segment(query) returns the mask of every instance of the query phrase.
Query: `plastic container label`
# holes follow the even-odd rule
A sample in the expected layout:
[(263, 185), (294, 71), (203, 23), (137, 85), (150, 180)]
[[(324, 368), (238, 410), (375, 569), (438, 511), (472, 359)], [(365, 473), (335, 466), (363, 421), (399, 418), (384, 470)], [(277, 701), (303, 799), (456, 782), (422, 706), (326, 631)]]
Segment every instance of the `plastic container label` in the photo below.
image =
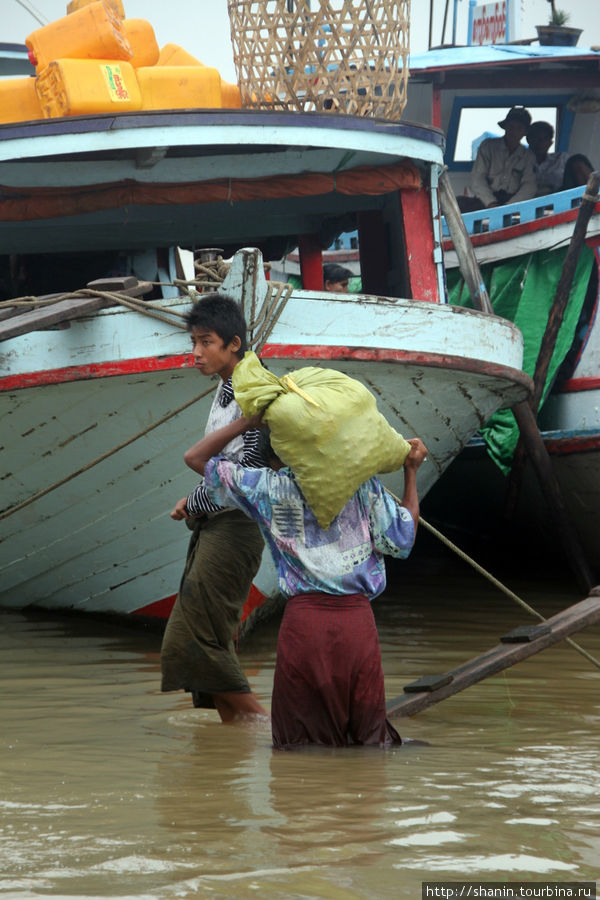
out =
[(131, 97), (128, 90), (119, 65), (112, 65), (106, 64), (101, 67), (108, 89), (111, 100), (125, 102), (130, 101)]

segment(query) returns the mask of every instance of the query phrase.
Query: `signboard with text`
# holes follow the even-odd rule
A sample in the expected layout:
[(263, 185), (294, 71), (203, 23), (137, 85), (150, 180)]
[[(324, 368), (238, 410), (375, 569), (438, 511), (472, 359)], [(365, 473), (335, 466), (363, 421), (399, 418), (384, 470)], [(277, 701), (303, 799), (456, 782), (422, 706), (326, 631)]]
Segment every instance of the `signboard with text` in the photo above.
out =
[(468, 45), (478, 45), (504, 43), (513, 40), (510, 5), (509, 0), (497, 0), (499, 1), (476, 6), (473, 2), (470, 3)]

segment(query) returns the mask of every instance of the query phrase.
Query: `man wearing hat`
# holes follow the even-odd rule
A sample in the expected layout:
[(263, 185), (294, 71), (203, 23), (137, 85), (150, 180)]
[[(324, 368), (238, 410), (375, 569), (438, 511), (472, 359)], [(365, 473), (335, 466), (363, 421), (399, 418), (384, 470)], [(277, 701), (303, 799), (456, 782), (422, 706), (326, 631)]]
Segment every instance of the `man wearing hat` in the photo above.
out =
[(532, 154), (521, 142), (531, 122), (531, 116), (524, 107), (512, 107), (502, 122), (498, 123), (505, 133), (502, 138), (488, 138), (480, 144), (474, 164), (471, 179), (471, 190), (481, 205), (472, 208), (492, 207), (533, 198), (536, 194), (536, 178)]

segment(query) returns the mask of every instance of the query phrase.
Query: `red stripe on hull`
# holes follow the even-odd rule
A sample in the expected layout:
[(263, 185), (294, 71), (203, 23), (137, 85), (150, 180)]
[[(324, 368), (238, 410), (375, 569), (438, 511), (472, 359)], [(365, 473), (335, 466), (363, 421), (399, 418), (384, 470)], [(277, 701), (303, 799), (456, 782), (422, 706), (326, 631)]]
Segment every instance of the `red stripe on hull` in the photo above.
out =
[(175, 594), (171, 596), (154, 602), (136, 610), (131, 613), (133, 615), (139, 615), (147, 617), (157, 618), (166, 620), (168, 619), (174, 604), (177, 595)]
[(244, 621), (253, 611), (262, 606), (265, 601), (266, 597), (252, 584), (250, 588), (249, 594), (242, 612), (242, 621)]
[[(264, 359), (289, 359), (326, 361), (347, 360), (369, 361), (416, 365), (511, 378), (510, 380), (529, 384), (531, 379), (519, 370), (499, 364), (452, 355), (369, 347), (349, 347), (325, 345), (308, 345), (266, 344), (260, 353)], [(151, 357), (91, 364), (7, 376), (0, 379), (0, 391), (5, 391), (87, 379), (158, 371), (177, 370), (193, 366), (193, 359), (190, 354), (165, 357)]]
[(111, 361), (100, 363), (92, 363), (81, 366), (72, 366), (56, 369), (26, 373), (0, 378), (0, 391), (3, 391), (103, 377), (108, 377), (154, 371), (165, 371), (193, 367), (193, 358), (191, 354), (156, 357)]
[(547, 449), (550, 454), (556, 456), (593, 451), (600, 449), (600, 434), (591, 436), (569, 437), (545, 440), (544, 442)]
[[(167, 620), (170, 614), (176, 599), (177, 595), (175, 594), (154, 602), (136, 610), (130, 614), (136, 615)], [(242, 617), (242, 622), (256, 609), (263, 605), (266, 598), (253, 584), (251, 586), (248, 597), (243, 608)]]
[(505, 377), (514, 382), (523, 383), (532, 386), (531, 379), (522, 371), (508, 366), (476, 359), (445, 354), (380, 348), (331, 346), (327, 345), (288, 345), (266, 344), (260, 353), (263, 359), (333, 360), (349, 360), (370, 361), (416, 365), (482, 374), (492, 377)]
[(589, 376), (587, 377), (575, 378), (567, 380), (560, 389), (560, 393), (571, 393), (587, 391), (600, 389), (600, 377), (596, 376)]

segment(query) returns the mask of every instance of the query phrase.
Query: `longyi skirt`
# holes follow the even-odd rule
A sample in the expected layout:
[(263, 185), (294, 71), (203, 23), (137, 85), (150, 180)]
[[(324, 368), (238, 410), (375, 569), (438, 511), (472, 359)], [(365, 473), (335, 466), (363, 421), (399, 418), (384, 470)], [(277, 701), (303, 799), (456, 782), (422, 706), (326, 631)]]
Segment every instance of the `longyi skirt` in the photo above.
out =
[(234, 637), (241, 620), (242, 611), (253, 579), (259, 567), (264, 543), (257, 524), (239, 510), (229, 509), (215, 516), (198, 520), (191, 538), (185, 567), (178, 596), (168, 621), (161, 648), (162, 691), (186, 690), (193, 693), (195, 706), (214, 708), (213, 694), (223, 692), (249, 693), (250, 687), (240, 665), (234, 643)]
[(308, 744), (343, 746), (355, 744), (387, 746), (401, 743), (401, 738), (386, 717), (384, 682), (379, 641), (370, 602), (361, 594), (338, 596), (315, 593), (292, 597), (287, 603), (279, 633), (271, 710), (273, 743), (276, 749), (288, 749)]

